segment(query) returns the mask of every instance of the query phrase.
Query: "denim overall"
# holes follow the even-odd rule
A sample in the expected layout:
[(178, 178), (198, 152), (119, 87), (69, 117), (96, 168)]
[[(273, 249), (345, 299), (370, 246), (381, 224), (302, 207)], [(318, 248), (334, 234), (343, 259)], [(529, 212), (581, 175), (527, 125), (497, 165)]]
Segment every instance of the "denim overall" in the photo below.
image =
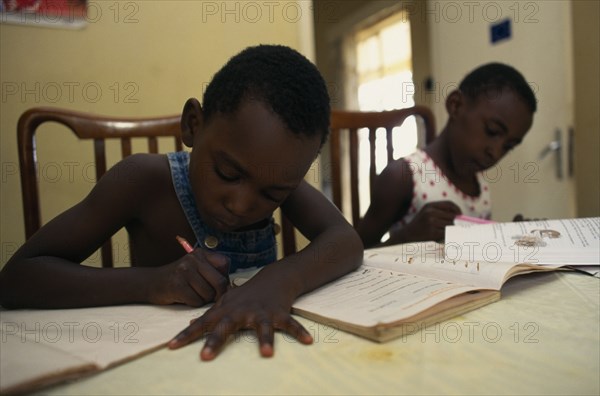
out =
[(237, 232), (223, 232), (210, 228), (199, 216), (189, 179), (189, 153), (185, 151), (167, 153), (170, 166), (174, 189), (188, 221), (193, 230), (197, 240), (195, 247), (199, 247), (220, 253), (229, 257), (231, 262), (229, 272), (232, 273), (242, 268), (261, 267), (276, 261), (277, 256), (273, 217), (264, 228)]

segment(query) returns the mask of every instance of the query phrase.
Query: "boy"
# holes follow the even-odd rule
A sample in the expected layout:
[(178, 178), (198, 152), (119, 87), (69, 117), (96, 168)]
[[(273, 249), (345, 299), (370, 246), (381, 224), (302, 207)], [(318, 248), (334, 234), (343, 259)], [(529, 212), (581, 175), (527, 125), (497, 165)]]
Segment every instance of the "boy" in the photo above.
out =
[[(251, 328), (257, 332), (261, 355), (273, 355), (273, 334), (275, 330), (287, 331), (303, 343), (313, 342), (310, 335), (290, 314), (292, 303), (298, 296), (340, 276), (361, 265), (362, 245), (358, 236), (335, 207), (303, 179), (327, 136), (329, 125), (329, 100), (323, 79), (314, 65), (296, 51), (282, 46), (262, 45), (249, 48), (232, 58), (214, 77), (204, 93), (203, 106), (193, 97), (185, 103), (181, 120), (183, 141), (193, 151), (163, 155), (141, 154), (128, 157), (109, 170), (83, 201), (46, 224), (17, 251), (0, 273), (0, 303), (5, 307), (73, 307), (136, 303), (203, 305), (214, 301), (215, 305), (168, 344), (174, 349), (208, 334), (200, 357), (206, 361), (215, 358), (230, 335), (242, 329)], [(78, 265), (123, 226), (129, 233), (134, 267), (102, 269)], [(272, 214), (278, 207), (311, 242), (307, 249), (276, 262)], [(244, 285), (236, 288), (228, 288), (228, 273), (236, 269), (270, 264)], [(196, 243), (197, 248), (187, 255), (175, 238), (177, 234)]]
[(481, 172), (493, 166), (511, 150), (520, 143), (531, 126), (537, 105), (533, 91), (519, 72), (510, 66), (498, 63), (490, 63), (479, 67), (467, 75), (459, 85), (459, 89), (451, 92), (446, 101), (448, 120), (440, 135), (423, 150), (419, 150), (407, 157), (390, 163), (376, 180), (371, 204), (364, 218), (357, 228), (366, 248), (381, 244), (381, 237), (389, 230), (390, 238), (382, 244), (388, 245), (408, 242), (432, 240), (439, 241), (444, 239), (445, 227), (453, 224), (455, 216), (462, 214), (489, 220), (491, 213), (491, 199), (488, 187)]

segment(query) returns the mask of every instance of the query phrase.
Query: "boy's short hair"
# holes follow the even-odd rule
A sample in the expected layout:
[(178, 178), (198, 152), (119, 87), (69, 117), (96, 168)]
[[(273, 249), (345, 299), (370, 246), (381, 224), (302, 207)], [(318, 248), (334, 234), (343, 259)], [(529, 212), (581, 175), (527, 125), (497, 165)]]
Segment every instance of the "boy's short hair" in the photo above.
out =
[(321, 136), (321, 144), (325, 143), (329, 131), (330, 109), (328, 92), (323, 78), (315, 65), (297, 51), (283, 45), (259, 45), (252, 47), (248, 47), (233, 57), (216, 73), (204, 92), (203, 101), (203, 113), (206, 122), (210, 121), (211, 117), (218, 113), (231, 114), (237, 111), (243, 100), (251, 99), (262, 101), (275, 112), (293, 133), (309, 136)]
[(472, 99), (476, 99), (480, 94), (492, 95), (500, 93), (503, 88), (510, 88), (521, 97), (533, 114), (537, 109), (537, 101), (534, 93), (530, 86), (519, 71), (511, 66), (500, 63), (488, 63), (477, 68), (468, 74), (462, 81), (459, 86), (460, 91)]

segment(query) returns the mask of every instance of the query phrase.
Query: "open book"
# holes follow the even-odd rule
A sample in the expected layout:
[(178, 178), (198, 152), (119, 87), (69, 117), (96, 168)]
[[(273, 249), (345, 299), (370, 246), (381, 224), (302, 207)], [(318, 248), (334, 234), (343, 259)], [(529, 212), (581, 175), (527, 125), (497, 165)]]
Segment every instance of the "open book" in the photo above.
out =
[(366, 250), (362, 267), (357, 270), (299, 299), (294, 305), (294, 313), (373, 340), (382, 342), (415, 332), (420, 329), (498, 300), (502, 285), (513, 276), (538, 271), (552, 271), (572, 264), (598, 266), (600, 253), (599, 234), (600, 222), (598, 218), (464, 225), (447, 227), (445, 245), (432, 242), (407, 244)]
[(292, 310), (299, 315), (375, 341), (383, 342), (415, 332), (432, 324), (446, 320), (500, 299), (500, 288), (505, 281), (514, 275), (541, 270), (553, 270), (554, 268), (522, 264), (457, 261), (444, 260), (443, 245), (432, 242), (392, 246), (366, 250), (362, 267), (357, 270), (297, 300)]
[(484, 260), (488, 262), (496, 262), (500, 261), (518, 263), (525, 262), (542, 265), (593, 265), (598, 266), (600, 262), (600, 217), (586, 218), (561, 219), (485, 224), (471, 224), (461, 223), (461, 225), (447, 227), (445, 238), (445, 257), (457, 260)]

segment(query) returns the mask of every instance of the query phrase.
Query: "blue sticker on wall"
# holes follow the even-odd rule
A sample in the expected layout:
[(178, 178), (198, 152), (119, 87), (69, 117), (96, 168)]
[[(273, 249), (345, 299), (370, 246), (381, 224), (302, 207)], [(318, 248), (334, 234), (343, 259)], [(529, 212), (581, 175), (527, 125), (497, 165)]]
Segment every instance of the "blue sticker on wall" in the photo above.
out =
[(500, 41), (506, 40), (511, 37), (511, 19), (507, 19), (491, 25), (491, 31), (490, 29), (491, 37), (491, 43), (494, 44)]

